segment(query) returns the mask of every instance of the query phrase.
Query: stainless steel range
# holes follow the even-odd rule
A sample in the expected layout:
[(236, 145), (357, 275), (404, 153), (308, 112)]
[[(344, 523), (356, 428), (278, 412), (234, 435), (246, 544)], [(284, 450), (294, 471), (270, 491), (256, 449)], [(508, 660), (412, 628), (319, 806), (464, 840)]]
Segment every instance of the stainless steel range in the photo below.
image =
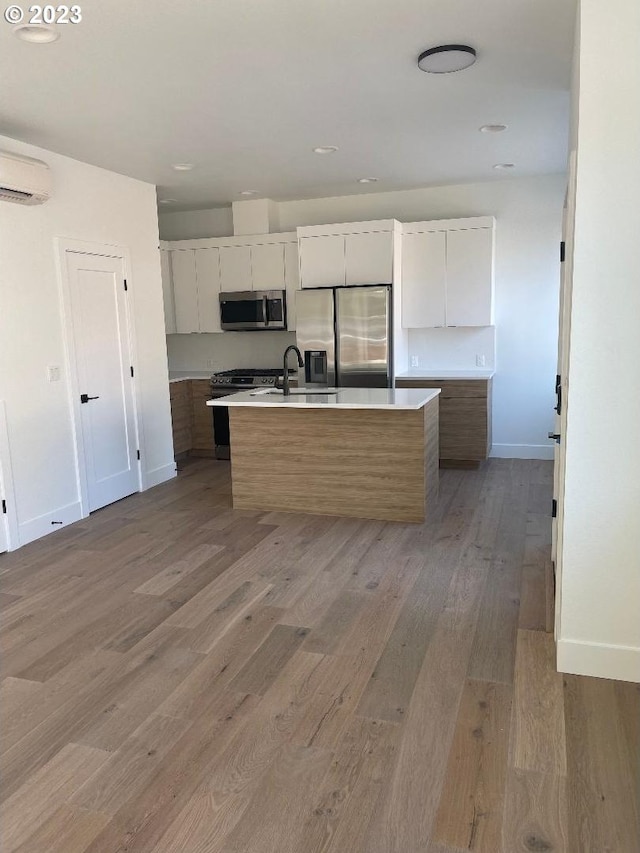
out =
[[(211, 397), (215, 399), (233, 394), (239, 391), (275, 386), (277, 378), (283, 375), (283, 368), (238, 368), (218, 372), (213, 374), (210, 379)], [(230, 459), (229, 421), (228, 409), (224, 407), (212, 407), (216, 459)], [(295, 370), (289, 368), (289, 375), (296, 374)]]

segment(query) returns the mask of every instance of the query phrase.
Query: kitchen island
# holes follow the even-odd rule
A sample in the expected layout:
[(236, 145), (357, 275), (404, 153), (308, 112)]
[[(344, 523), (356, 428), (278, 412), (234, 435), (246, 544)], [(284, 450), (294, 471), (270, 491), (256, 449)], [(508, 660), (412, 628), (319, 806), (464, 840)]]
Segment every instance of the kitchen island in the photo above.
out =
[(438, 495), (438, 389), (385, 389), (341, 388), (332, 393), (305, 393), (305, 389), (295, 389), (289, 397), (273, 391), (250, 391), (208, 401), (207, 406), (229, 406), (233, 504), (234, 508), (299, 512), (400, 521), (421, 522)]

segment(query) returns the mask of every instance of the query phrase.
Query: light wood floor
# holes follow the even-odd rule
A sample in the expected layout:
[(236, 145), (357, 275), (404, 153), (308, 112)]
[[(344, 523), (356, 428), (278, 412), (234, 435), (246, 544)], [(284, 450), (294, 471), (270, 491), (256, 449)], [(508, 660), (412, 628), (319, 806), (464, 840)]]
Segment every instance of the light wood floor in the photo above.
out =
[(553, 639), (545, 631), (544, 567), (549, 553), (551, 463), (493, 460), (479, 471), (443, 470), (437, 514), (424, 526), (230, 510), (227, 462), (190, 462), (176, 480), (102, 510), (86, 520), (0, 559), (4, 675), (0, 686), (4, 759), (0, 848), (5, 853), (444, 853), (469, 850), (487, 853), (635, 853), (638, 849), (638, 780), (640, 700), (637, 686), (555, 673)]

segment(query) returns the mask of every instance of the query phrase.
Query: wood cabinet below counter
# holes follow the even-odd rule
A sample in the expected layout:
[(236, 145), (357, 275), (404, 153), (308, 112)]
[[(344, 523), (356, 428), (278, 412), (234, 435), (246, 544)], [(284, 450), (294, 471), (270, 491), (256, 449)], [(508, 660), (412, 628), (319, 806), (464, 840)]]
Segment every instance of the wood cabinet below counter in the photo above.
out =
[(215, 453), (212, 413), (205, 403), (211, 397), (209, 379), (186, 379), (170, 382), (170, 396), (173, 430), (174, 452), (175, 456), (187, 453), (191, 456), (214, 457)]
[(481, 462), (487, 459), (492, 446), (491, 423), (491, 401), (492, 379), (442, 379), (398, 378), (395, 383), (397, 388), (440, 388), (439, 441), (441, 467), (458, 467), (477, 468)]

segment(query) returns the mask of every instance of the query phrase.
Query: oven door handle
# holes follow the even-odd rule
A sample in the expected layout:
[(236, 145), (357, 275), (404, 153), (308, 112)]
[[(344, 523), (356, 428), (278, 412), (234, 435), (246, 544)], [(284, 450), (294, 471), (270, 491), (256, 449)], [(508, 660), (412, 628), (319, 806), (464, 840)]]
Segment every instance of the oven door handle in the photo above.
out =
[(263, 322), (265, 326), (269, 326), (268, 298), (265, 294), (263, 297)]

